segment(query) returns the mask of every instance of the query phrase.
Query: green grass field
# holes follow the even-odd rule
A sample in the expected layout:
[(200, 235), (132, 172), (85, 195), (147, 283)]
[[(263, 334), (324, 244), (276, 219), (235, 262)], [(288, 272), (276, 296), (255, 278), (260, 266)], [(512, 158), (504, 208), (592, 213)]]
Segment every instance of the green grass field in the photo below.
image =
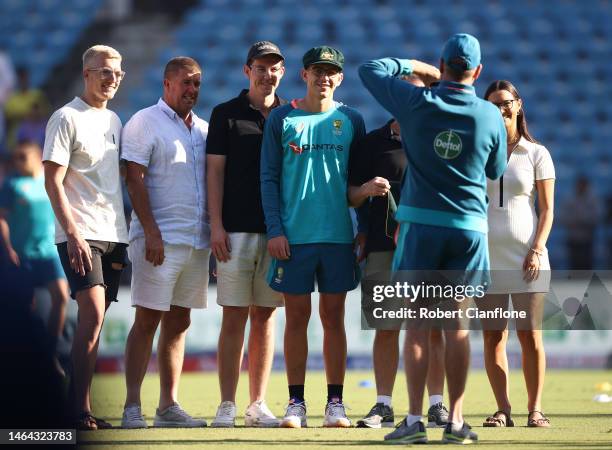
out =
[[(480, 437), (479, 449), (513, 448), (522, 449), (544, 448), (549, 449), (612, 449), (612, 403), (595, 403), (592, 399), (596, 393), (594, 385), (603, 381), (612, 381), (612, 372), (608, 371), (550, 371), (547, 375), (544, 398), (544, 409), (554, 425), (549, 429), (532, 429), (526, 427), (526, 398), (522, 374), (516, 371), (512, 373), (511, 398), (513, 402), (515, 428), (494, 429), (481, 427), (484, 418), (496, 410), (485, 372), (477, 371), (470, 373), (465, 408), (466, 418)], [(343, 449), (383, 447), (382, 438), (390, 430), (350, 429), (325, 429), (321, 427), (326, 391), (324, 373), (314, 372), (307, 375), (306, 394), (309, 411), (309, 428), (297, 430), (285, 429), (249, 429), (239, 426), (234, 429), (186, 429), (110, 430), (80, 433), (79, 442), (88, 448), (181, 449), (208, 447), (280, 450), (298, 448), (310, 449), (337, 446)], [(194, 416), (205, 418), (210, 422), (214, 416), (219, 399), (219, 394), (216, 373), (183, 374), (180, 391), (180, 400), (183, 407)], [(94, 413), (116, 425), (120, 424), (125, 391), (123, 375), (96, 375), (93, 387)], [(348, 372), (345, 385), (345, 403), (349, 406), (348, 415), (354, 422), (369, 410), (375, 399), (375, 389), (358, 387), (361, 380), (373, 380), (372, 372)], [(277, 416), (282, 415), (287, 397), (285, 374), (278, 372), (272, 374), (267, 402)], [(158, 393), (158, 380), (156, 374), (149, 374), (143, 388), (143, 410), (148, 421), (152, 424)], [(397, 421), (401, 419), (407, 408), (407, 398), (403, 376), (398, 374), (394, 396), (394, 405)], [(238, 411), (243, 412), (247, 405), (247, 375), (243, 373), (239, 384), (238, 395)], [(442, 429), (428, 430), (430, 445), (441, 444)], [(240, 415), (237, 425), (243, 423)]]

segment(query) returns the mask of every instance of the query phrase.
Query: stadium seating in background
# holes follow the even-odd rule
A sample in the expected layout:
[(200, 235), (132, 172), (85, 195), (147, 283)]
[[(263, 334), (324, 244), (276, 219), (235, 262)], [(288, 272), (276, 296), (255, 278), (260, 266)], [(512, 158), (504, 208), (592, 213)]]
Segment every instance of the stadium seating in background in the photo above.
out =
[(0, 47), (6, 48), (16, 66), (25, 66), (30, 73), (32, 87), (40, 87), (49, 77), (54, 66), (62, 62), (64, 58), (81, 36), (82, 31), (92, 22), (97, 11), (102, 4), (103, 0), (1, 0), (0, 5)]

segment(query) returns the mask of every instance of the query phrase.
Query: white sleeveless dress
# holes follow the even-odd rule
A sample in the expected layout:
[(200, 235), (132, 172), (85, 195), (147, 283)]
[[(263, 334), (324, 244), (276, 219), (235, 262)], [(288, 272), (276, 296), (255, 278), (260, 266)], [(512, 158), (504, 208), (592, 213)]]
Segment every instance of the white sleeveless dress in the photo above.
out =
[(540, 257), (540, 277), (532, 282), (524, 282), (522, 265), (535, 237), (538, 220), (534, 205), (537, 192), (535, 180), (555, 179), (555, 171), (551, 156), (546, 147), (521, 138), (509, 158), (507, 167), (501, 179), (493, 181), (487, 179), (488, 211), (488, 222), (489, 228), (488, 239), (492, 282), (487, 294), (539, 292), (547, 292), (550, 284), (550, 267), (547, 250)]

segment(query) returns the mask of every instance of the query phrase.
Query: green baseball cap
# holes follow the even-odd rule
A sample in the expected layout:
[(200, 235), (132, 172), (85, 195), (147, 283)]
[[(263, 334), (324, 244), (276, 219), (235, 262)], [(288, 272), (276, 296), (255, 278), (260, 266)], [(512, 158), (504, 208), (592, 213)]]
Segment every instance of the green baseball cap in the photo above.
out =
[(303, 57), (303, 61), (304, 69), (314, 64), (328, 64), (336, 66), (341, 70), (343, 70), (344, 58), (343, 54), (338, 50), (328, 46), (321, 46), (312, 48), (305, 53)]

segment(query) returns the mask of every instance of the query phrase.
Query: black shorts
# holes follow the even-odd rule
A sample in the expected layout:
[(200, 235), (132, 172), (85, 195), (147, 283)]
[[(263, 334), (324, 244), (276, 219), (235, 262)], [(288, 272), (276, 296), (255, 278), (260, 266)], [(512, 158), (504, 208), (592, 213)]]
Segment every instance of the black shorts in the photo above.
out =
[[(117, 301), (117, 296), (122, 269), (126, 266), (126, 253), (127, 244), (103, 241), (86, 240), (91, 249), (92, 257), (92, 270), (88, 272), (83, 276), (74, 271), (70, 264), (67, 251), (67, 242), (57, 244), (58, 251), (63, 268), (71, 290), (71, 297), (75, 300), (77, 292), (86, 289), (99, 285), (103, 286), (106, 291), (105, 297), (107, 301)], [(121, 269), (117, 269), (113, 267), (113, 263), (117, 263), (121, 264)]]

